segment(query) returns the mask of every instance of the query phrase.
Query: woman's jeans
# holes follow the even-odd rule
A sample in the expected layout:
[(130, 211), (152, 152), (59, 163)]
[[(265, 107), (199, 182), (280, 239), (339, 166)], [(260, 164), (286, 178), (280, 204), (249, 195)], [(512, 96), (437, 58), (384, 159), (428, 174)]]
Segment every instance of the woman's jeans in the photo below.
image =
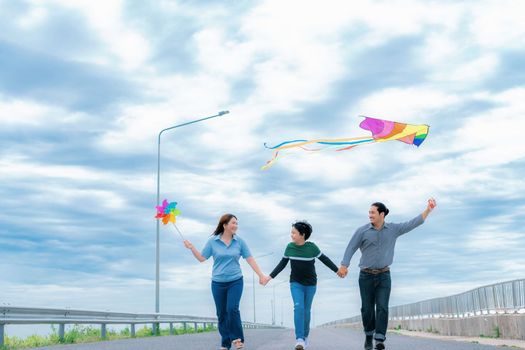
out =
[(213, 296), (215, 302), (218, 321), (218, 327), (221, 338), (221, 346), (230, 349), (232, 340), (240, 339), (244, 343), (244, 338), (239, 308), (240, 301), (243, 289), (243, 278), (242, 278), (229, 282), (218, 282), (212, 281), (211, 287)]
[(391, 279), (389, 271), (375, 275), (361, 271), (359, 277), (359, 285), (362, 304), (361, 312), (364, 329), (366, 335), (373, 335), (376, 340), (385, 341), (388, 322), (388, 307), (391, 288)]
[(291, 282), (290, 284), (291, 292), (294, 304), (294, 322), (296, 339), (305, 339), (309, 334), (310, 328), (311, 308), (314, 296), (316, 292), (316, 286), (306, 286), (296, 282)]

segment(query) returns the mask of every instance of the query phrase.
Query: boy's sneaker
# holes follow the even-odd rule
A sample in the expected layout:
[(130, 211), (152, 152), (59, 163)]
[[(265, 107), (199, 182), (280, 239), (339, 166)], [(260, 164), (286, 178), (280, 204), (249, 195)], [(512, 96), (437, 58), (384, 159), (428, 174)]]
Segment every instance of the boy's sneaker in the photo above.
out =
[(375, 347), (376, 350), (384, 350), (385, 348), (384, 342), (381, 340), (376, 340)]
[(304, 350), (305, 348), (305, 341), (302, 339), (297, 339), (296, 345), (295, 346), (295, 350)]
[(366, 350), (372, 350), (373, 348), (373, 336), (371, 335), (367, 335), (365, 339), (364, 348)]

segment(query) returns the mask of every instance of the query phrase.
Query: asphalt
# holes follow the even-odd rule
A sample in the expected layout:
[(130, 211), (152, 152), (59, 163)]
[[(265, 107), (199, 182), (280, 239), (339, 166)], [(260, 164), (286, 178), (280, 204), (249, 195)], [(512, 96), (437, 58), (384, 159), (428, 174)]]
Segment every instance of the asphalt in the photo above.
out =
[[(220, 349), (220, 340), (218, 332), (209, 332), (208, 333), (129, 339), (108, 341), (84, 344), (62, 345), (34, 348), (32, 349), (51, 350), (207, 350)], [(409, 350), (495, 350), (499, 347), (473, 343), (409, 337), (397, 334), (387, 334), (386, 349)], [(356, 350), (363, 349), (364, 337), (362, 332), (351, 329), (331, 329), (312, 329), (310, 336), (310, 345), (308, 350), (321, 350), (348, 349)], [(245, 341), (245, 350), (293, 350), (295, 343), (292, 329), (280, 329), (274, 330), (262, 329), (260, 330), (245, 330)]]

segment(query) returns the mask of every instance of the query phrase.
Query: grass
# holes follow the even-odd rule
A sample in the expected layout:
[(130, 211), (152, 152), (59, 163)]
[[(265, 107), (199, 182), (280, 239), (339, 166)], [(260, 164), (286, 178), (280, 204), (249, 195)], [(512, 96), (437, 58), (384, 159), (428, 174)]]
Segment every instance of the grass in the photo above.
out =
[(499, 326), (495, 326), (493, 329), (493, 334), (488, 336), (483, 334), (480, 334), (480, 337), (483, 338), (500, 338), (501, 335), (500, 332)]
[[(70, 344), (94, 342), (101, 341), (101, 332), (100, 327), (87, 326), (81, 325), (74, 325), (71, 329), (65, 332), (63, 340), (59, 339), (57, 328), (52, 327), (52, 334), (47, 336), (33, 335), (23, 339), (16, 337), (5, 336), (5, 345), (0, 347), (0, 350), (10, 350), (64, 344)], [(108, 328), (106, 332), (106, 340), (111, 340), (131, 338), (131, 331), (129, 327), (119, 331), (116, 331)], [(135, 337), (149, 337), (154, 336), (151, 327), (144, 326), (143, 328), (136, 329)], [(196, 333), (194, 327), (189, 327), (185, 330), (182, 327), (173, 329), (174, 335)], [(212, 331), (217, 329), (214, 327), (206, 327), (206, 329), (198, 328), (197, 333)], [(165, 329), (160, 329), (160, 336), (170, 335), (169, 327)]]

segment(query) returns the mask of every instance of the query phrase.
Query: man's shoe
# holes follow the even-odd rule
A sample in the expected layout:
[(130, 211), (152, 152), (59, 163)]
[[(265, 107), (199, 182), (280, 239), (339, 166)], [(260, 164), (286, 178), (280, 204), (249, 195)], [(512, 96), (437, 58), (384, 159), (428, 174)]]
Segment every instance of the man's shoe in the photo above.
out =
[(384, 350), (385, 348), (384, 342), (380, 340), (376, 340), (375, 347), (376, 350)]
[(371, 335), (367, 335), (365, 339), (364, 348), (366, 350), (372, 350), (373, 348), (373, 336)]

